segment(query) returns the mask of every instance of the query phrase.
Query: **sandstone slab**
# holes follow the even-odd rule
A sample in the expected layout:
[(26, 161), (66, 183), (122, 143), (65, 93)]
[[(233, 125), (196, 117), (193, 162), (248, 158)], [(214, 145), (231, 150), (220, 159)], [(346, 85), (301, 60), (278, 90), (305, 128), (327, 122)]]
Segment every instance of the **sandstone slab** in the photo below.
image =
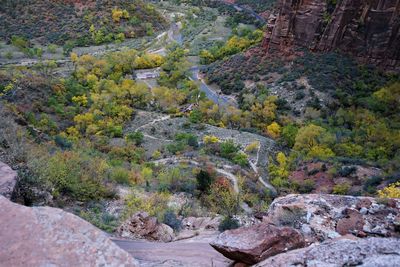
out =
[(330, 240), (319, 244), (315, 244), (309, 247), (292, 251), (272, 257), (256, 265), (256, 267), (268, 267), (272, 266), (277, 267), (318, 267), (322, 266), (327, 267), (355, 266), (372, 267), (390, 267), (399, 266), (400, 260), (400, 239), (390, 238), (368, 238), (355, 240), (347, 239), (342, 239)]
[(253, 226), (226, 231), (220, 234), (215, 241), (211, 243), (211, 246), (228, 258), (237, 261), (249, 264), (254, 264), (274, 255), (305, 246), (304, 238), (297, 230), (287, 227), (277, 227), (266, 224), (258, 224)]
[(121, 249), (115, 244), (101, 231), (82, 219), (74, 215), (55, 208), (45, 207), (28, 207), (16, 204), (11, 202), (4, 197), (0, 196), (0, 266), (7, 266), (108, 266), (138, 266), (136, 261), (126, 252)]

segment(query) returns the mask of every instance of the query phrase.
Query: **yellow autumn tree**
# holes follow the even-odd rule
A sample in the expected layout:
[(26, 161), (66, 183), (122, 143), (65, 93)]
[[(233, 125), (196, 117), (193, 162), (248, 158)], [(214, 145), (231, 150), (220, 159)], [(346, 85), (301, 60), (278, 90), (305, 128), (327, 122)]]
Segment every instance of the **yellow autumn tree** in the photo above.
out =
[(381, 198), (400, 198), (400, 181), (391, 184), (381, 190), (378, 191), (378, 196)]
[(327, 159), (336, 155), (329, 147), (334, 141), (334, 137), (325, 129), (319, 126), (312, 124), (303, 127), (299, 130), (295, 139), (294, 149), (300, 152), (308, 159), (318, 158), (319, 159)]
[(272, 159), (270, 158), (269, 170), (269, 174), (272, 179), (271, 180), (271, 184), (278, 188), (286, 187), (288, 183), (287, 180), (289, 173), (288, 169), (289, 165), (287, 158), (284, 153), (280, 152), (279, 152), (276, 157), (277, 164), (272, 163)]
[(275, 139), (279, 137), (281, 132), (281, 127), (278, 123), (274, 122), (272, 123), (271, 124), (267, 126), (267, 131), (266, 131), (269, 136)]

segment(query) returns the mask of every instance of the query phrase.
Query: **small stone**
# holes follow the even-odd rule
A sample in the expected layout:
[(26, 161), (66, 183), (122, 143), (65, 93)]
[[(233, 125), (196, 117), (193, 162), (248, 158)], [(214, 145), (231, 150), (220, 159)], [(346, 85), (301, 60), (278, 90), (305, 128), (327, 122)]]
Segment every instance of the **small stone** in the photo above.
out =
[(360, 209), (364, 208), (368, 209), (372, 204), (372, 201), (370, 199), (365, 198), (361, 199), (356, 205), (356, 208), (360, 210)]
[(368, 209), (364, 207), (363, 206), (360, 210), (360, 212), (362, 215), (366, 215), (368, 213)]
[(338, 232), (334, 231), (330, 231), (327, 233), (327, 237), (330, 239), (333, 239), (341, 236), (340, 235)]

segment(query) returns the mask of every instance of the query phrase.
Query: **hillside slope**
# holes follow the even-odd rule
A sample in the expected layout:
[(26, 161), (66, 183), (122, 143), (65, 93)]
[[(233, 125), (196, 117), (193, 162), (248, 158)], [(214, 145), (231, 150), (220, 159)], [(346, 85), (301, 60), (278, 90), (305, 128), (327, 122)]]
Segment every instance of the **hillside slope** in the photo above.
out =
[(152, 5), (147, 4), (140, 0), (129, 1), (125, 0), (103, 0), (97, 1), (91, 0), (87, 1), (75, 0), (62, 1), (58, 0), (4, 0), (0, 7), (0, 38), (10, 40), (12, 36), (19, 36), (31, 40), (33, 39), (43, 44), (50, 43), (63, 44), (69, 40), (73, 40), (79, 45), (98, 44), (121, 39), (127, 37), (142, 36), (163, 28), (165, 21)]

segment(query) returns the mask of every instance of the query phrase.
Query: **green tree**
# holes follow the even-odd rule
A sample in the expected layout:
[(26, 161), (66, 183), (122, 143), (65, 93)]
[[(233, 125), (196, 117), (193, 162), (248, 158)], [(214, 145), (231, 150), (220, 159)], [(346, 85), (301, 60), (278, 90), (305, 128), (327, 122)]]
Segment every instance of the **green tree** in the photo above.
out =
[(207, 193), (209, 190), (211, 185), (214, 181), (214, 177), (207, 171), (203, 170), (201, 170), (197, 173), (196, 177), (197, 185), (197, 189), (202, 193)]

